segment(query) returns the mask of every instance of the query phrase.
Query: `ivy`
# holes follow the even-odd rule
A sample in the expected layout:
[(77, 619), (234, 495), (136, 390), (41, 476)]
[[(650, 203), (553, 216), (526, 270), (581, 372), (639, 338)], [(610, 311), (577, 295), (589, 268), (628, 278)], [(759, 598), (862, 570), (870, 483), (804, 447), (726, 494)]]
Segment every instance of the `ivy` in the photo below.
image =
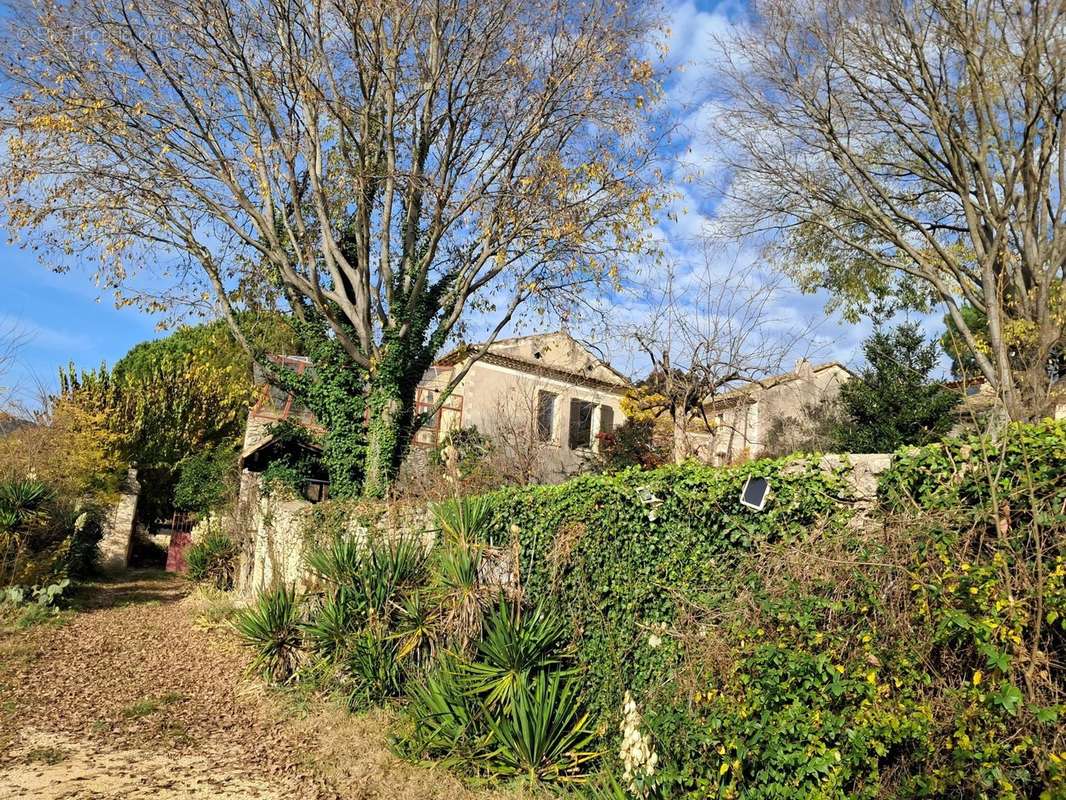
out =
[[(667, 679), (677, 667), (680, 653), (668, 644), (650, 649), (646, 643), (653, 625), (672, 625), (687, 600), (694, 600), (717, 572), (719, 562), (760, 542), (792, 537), (818, 526), (843, 524), (848, 512), (838, 499), (848, 494), (841, 474), (795, 458), (722, 469), (693, 464), (643, 471), (632, 469), (610, 475), (584, 476), (562, 485), (505, 489), (490, 495), (500, 537), (517, 530), (524, 587), (531, 598), (553, 594), (570, 619), (594, 708), (605, 715), (618, 711), (624, 689), (638, 692)], [(768, 478), (774, 495), (762, 513), (745, 507), (738, 501), (745, 480), (753, 473)], [(640, 495), (655, 497), (649, 504), (642, 501)]]

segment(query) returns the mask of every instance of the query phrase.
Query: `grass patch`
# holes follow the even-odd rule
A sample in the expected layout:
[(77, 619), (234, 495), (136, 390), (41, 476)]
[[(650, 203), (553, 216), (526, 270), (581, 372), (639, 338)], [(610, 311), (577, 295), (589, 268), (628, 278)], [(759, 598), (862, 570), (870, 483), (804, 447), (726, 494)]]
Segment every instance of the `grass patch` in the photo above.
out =
[(212, 586), (200, 586), (186, 600), (195, 626), (200, 629), (209, 631), (229, 627), (229, 623), (235, 618), (239, 610), (232, 592), (220, 590)]
[(26, 763), (31, 764), (35, 764), (54, 765), (60, 763), (66, 759), (68, 754), (67, 751), (57, 747), (39, 747), (31, 750), (26, 754), (25, 759)]
[(53, 608), (33, 604), (25, 607), (18, 616), (15, 624), (17, 628), (23, 630), (42, 625), (58, 626), (66, 623), (70, 619), (70, 615)]
[(170, 705), (183, 701), (186, 697), (179, 693), (168, 693), (157, 697), (143, 698), (135, 703), (122, 709), (121, 716), (126, 719), (137, 719), (152, 715)]

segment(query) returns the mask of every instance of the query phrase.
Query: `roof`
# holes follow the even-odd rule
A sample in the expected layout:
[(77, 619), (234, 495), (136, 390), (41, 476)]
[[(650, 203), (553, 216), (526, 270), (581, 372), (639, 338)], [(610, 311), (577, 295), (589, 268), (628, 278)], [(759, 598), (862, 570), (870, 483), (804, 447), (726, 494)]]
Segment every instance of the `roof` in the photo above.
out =
[[(752, 390), (757, 387), (765, 390), (803, 378), (799, 370), (794, 370), (765, 378), (734, 389), (716, 397), (709, 397), (703, 402), (719, 406), (730, 406), (750, 397)], [(852, 377), (856, 377), (855, 373), (842, 363), (837, 361), (831, 361), (816, 365), (811, 365), (810, 371), (811, 375), (833, 368), (842, 370)]]
[[(437, 360), (433, 366), (450, 367), (461, 363), (475, 354), (480, 353), (478, 360), (484, 362), (566, 382), (590, 387), (617, 394), (623, 394), (633, 386), (628, 378), (591, 352), (587, 348), (564, 331), (495, 340), (489, 344), (462, 345)], [(512, 345), (539, 340), (548, 341), (552, 338), (561, 338), (581, 350), (591, 362), (587, 369), (591, 369), (592, 365), (605, 370), (618, 380), (612, 382), (575, 370), (570, 370), (499, 352), (500, 349), (509, 349)]]

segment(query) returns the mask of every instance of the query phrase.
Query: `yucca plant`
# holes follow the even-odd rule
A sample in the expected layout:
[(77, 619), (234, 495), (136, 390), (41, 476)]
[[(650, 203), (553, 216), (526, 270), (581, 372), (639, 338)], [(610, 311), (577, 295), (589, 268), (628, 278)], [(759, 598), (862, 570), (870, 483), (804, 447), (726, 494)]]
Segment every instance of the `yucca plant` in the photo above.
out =
[(404, 535), (391, 539), (372, 539), (368, 541), (360, 575), (360, 587), (364, 594), (369, 613), (378, 620), (385, 621), (398, 604), (401, 593), (420, 583), (425, 575), (427, 554), (420, 540), (412, 535)]
[(601, 754), (589, 747), (596, 733), (588, 726), (588, 714), (582, 709), (578, 679), (574, 674), (564, 670), (543, 670), (520, 680), (509, 707), (498, 714), (485, 707), (485, 719), (491, 733), (492, 750), (484, 758), (491, 770), (501, 775), (525, 776), (536, 782), (574, 782), (584, 780), (589, 764)]
[(305, 563), (311, 572), (333, 586), (346, 586), (354, 584), (362, 569), (364, 547), (354, 536), (336, 535), (326, 543), (315, 543), (309, 548), (304, 557)]
[(485, 541), (488, 525), (491, 521), (491, 506), (487, 498), (480, 496), (449, 498), (433, 505), (432, 510), (435, 520), (443, 535), (445, 541), (467, 544)]
[(215, 529), (209, 529), (202, 540), (191, 546), (186, 553), (186, 562), (188, 570), (188, 577), (193, 581), (212, 584), (216, 589), (227, 590), (232, 587), (239, 551), (237, 546), (226, 532)]
[(419, 665), (435, 651), (435, 642), (438, 635), (438, 609), (430, 600), (426, 592), (416, 590), (404, 597), (395, 619), (393, 636), (397, 641), (397, 658), (403, 660), (408, 659)]
[(520, 604), (501, 601), (485, 622), (483, 634), (477, 648), (477, 658), (465, 669), (468, 688), (490, 706), (501, 704), (510, 706), (519, 688), (526, 685), (534, 672), (556, 666), (561, 663), (560, 651), (566, 641), (567, 631), (565, 624), (559, 616), (539, 605), (532, 609), (523, 609)]
[(440, 658), (422, 680), (408, 685), (407, 690), (409, 701), (408, 712), (414, 724), (413, 732), (401, 743), (408, 754), (416, 758), (431, 756), (450, 766), (469, 763), (485, 750), (485, 733), (483, 723), (479, 729), (476, 703), (472, 703), (462, 683), (462, 664), (455, 656), (447, 655)]
[(343, 585), (332, 593), (324, 597), (310, 616), (310, 620), (303, 626), (304, 635), (310, 647), (317, 656), (331, 662), (342, 656), (347, 648), (348, 640), (363, 627), (366, 620), (366, 610), (362, 595)]
[(255, 604), (238, 615), (234, 623), (235, 630), (244, 643), (253, 650), (254, 656), (252, 667), (274, 683), (284, 683), (293, 676), (300, 661), (302, 640), (300, 620), (300, 602), (295, 588), (283, 585), (260, 595)]
[(349, 640), (347, 662), (352, 683), (348, 698), (348, 704), (351, 709), (360, 709), (380, 704), (401, 694), (402, 686), (402, 673), (397, 655), (396, 640), (388, 636), (385, 631), (369, 628), (358, 633)]
[(483, 560), (483, 549), (479, 545), (454, 541), (443, 545), (436, 551), (431, 578), (431, 589), (440, 609), (441, 634), (456, 648), (463, 650), (480, 634), (484, 612), (499, 593), (499, 588), (481, 581), (481, 571)]

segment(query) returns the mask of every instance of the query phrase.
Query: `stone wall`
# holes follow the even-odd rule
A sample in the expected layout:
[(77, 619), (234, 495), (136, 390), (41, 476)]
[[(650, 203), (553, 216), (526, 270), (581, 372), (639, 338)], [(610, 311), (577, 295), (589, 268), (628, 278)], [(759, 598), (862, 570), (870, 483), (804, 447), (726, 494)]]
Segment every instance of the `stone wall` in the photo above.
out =
[[(248, 510), (243, 516), (240, 560), (236, 579), (237, 590), (243, 595), (252, 595), (281, 583), (302, 586), (307, 576), (302, 562), (304, 552), (317, 533), (328, 535), (328, 525), (315, 530), (315, 506), (302, 499), (283, 499), (261, 496), (258, 475), (246, 472), (243, 477), (242, 496), (248, 504)], [(347, 520), (348, 534), (364, 538), (372, 530), (386, 536), (421, 535), (427, 548), (436, 540), (437, 530), (429, 504), (389, 504), (376, 506), (355, 506)], [(856, 499), (857, 520), (875, 505), (879, 475), (891, 465), (892, 454), (830, 454), (822, 457), (818, 468), (825, 470), (837, 470), (848, 466), (848, 481)], [(505, 585), (512, 580), (513, 558), (505, 551), (501, 551), (488, 561), (494, 581)], [(809, 469), (805, 462), (796, 462), (796, 469)]]
[[(245, 472), (242, 478), (242, 508), (238, 512), (235, 524), (240, 531), (239, 539), (241, 552), (237, 569), (236, 588), (241, 594), (251, 595), (282, 583), (301, 585), (306, 577), (302, 559), (308, 546), (315, 538), (314, 505), (302, 498), (294, 499), (262, 495), (258, 474)], [(380, 514), (352, 514), (348, 522), (348, 534), (364, 539), (372, 529), (385, 536), (422, 535), (428, 548), (436, 537), (429, 505), (395, 505), (381, 506)]]
[(105, 519), (103, 535), (100, 544), (100, 569), (106, 573), (114, 573), (122, 571), (127, 567), (136, 523), (137, 503), (140, 489), (136, 469), (130, 468), (120, 490), (119, 498)]

